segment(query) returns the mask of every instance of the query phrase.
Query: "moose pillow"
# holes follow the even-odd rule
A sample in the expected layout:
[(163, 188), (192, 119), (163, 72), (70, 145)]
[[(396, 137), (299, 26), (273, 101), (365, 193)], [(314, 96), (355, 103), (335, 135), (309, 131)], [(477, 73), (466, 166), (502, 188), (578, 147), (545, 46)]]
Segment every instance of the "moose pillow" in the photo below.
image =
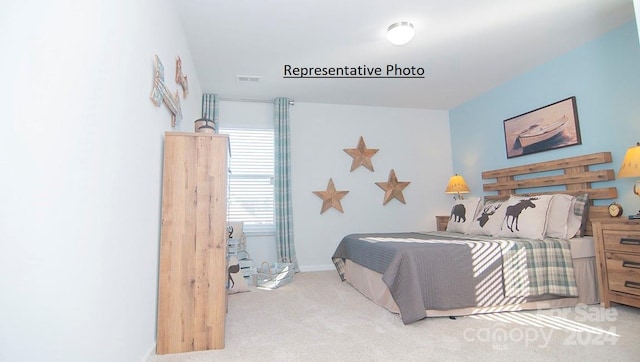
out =
[(547, 215), (552, 197), (552, 195), (541, 195), (539, 196), (526, 197), (518, 196), (511, 196), (507, 202), (503, 204), (504, 210), (504, 217), (501, 228), (497, 235), (501, 237), (514, 237), (532, 239), (543, 239), (545, 234), (547, 222)]
[(471, 197), (466, 200), (455, 200), (452, 208), (450, 212), (450, 216), (447, 227), (447, 231), (452, 232), (467, 233), (473, 221), (480, 203), (480, 198), (476, 197)]

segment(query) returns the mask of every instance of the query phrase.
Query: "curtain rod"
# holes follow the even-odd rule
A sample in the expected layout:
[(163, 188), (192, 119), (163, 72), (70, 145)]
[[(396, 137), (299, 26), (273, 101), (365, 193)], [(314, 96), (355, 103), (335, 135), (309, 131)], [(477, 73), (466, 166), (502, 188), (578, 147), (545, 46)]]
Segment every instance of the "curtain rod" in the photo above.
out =
[[(220, 97), (221, 102), (222, 101), (227, 101), (244, 102), (265, 103), (273, 103), (273, 100), (268, 100), (250, 99), (236, 98)], [(296, 102), (293, 100), (289, 100), (289, 105), (293, 106)]]

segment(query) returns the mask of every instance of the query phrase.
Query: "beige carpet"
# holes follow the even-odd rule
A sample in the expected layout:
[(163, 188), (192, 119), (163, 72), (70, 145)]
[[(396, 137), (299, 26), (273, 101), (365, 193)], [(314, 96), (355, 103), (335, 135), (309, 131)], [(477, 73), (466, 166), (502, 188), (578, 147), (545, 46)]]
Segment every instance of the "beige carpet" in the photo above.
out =
[(152, 355), (147, 362), (252, 361), (366, 361), (483, 360), (640, 361), (640, 309), (623, 306), (608, 309), (592, 306), (554, 310), (496, 314), (479, 317), (429, 318), (410, 325), (403, 325), (399, 317), (374, 304), (346, 283), (341, 282), (335, 271), (298, 273), (294, 282), (274, 291), (253, 289), (249, 292), (229, 296), (225, 349), (158, 356)]

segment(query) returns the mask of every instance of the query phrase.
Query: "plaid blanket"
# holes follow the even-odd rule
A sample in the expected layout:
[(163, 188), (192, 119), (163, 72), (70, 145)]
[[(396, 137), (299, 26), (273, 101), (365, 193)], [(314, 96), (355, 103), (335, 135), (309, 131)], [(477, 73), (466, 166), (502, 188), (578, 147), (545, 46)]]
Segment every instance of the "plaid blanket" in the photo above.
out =
[[(471, 240), (479, 240), (496, 242), (501, 246), (503, 261), (504, 296), (512, 297), (535, 296), (545, 294), (551, 294), (570, 297), (578, 296), (569, 241), (564, 239), (548, 238), (541, 240), (519, 238), (515, 239), (498, 239), (494, 237), (475, 235), (464, 235)], [(435, 236), (452, 234), (445, 232), (425, 232), (424, 234)]]
[(547, 294), (552, 294), (564, 296), (578, 296), (569, 244), (568, 240), (547, 238), (543, 240), (522, 239), (507, 241), (500, 241), (503, 247), (503, 265), (505, 296), (512, 297)]

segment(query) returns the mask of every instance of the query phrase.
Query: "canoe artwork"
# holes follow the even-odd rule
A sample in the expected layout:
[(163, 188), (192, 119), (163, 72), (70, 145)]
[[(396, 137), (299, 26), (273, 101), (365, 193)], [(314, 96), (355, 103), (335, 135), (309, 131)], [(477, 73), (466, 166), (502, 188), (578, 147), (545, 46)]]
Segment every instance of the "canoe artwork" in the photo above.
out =
[(519, 143), (519, 147), (527, 147), (544, 141), (548, 141), (563, 131), (567, 121), (567, 116), (563, 115), (560, 119), (550, 123), (545, 123), (543, 122), (534, 124), (516, 134), (516, 143)]
[(581, 143), (577, 118), (577, 114), (574, 107), (575, 103), (575, 97), (567, 99), (504, 121), (505, 139), (508, 158), (579, 144)]

